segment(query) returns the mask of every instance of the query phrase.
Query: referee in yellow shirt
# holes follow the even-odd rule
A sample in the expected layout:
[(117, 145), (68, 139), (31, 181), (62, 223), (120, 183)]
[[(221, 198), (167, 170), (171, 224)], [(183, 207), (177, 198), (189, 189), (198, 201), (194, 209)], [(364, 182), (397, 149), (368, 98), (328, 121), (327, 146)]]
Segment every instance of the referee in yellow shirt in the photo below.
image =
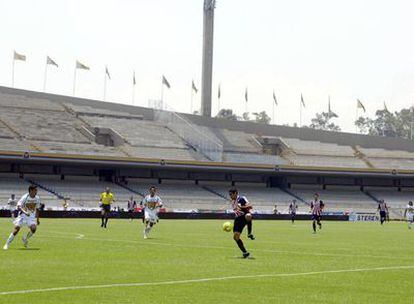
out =
[(104, 192), (100, 195), (100, 204), (102, 217), (101, 218), (102, 222), (100, 227), (107, 228), (107, 225), (111, 209), (111, 204), (115, 201), (114, 196), (109, 187), (107, 187)]

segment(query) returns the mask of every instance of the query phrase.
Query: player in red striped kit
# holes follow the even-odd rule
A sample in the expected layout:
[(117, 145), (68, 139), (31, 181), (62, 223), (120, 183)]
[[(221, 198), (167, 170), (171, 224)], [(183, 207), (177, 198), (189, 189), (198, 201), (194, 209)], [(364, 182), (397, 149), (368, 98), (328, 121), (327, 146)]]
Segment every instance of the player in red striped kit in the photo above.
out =
[(231, 188), (229, 191), (229, 195), (231, 199), (232, 203), (232, 208), (235, 214), (235, 217), (233, 229), (233, 237), (243, 254), (243, 258), (247, 258), (250, 254), (244, 246), (243, 242), (240, 237), (243, 230), (245, 226), (247, 226), (248, 232), (248, 236), (251, 240), (255, 239), (252, 233), (252, 216), (251, 212), (252, 206), (247, 199), (243, 196), (239, 196), (237, 188)]
[(324, 205), (323, 201), (319, 199), (320, 197), (318, 193), (315, 193), (314, 195), (314, 199), (311, 203), (312, 224), (314, 235), (316, 232), (316, 225), (320, 226), (319, 227), (319, 229), (322, 229), (321, 218)]

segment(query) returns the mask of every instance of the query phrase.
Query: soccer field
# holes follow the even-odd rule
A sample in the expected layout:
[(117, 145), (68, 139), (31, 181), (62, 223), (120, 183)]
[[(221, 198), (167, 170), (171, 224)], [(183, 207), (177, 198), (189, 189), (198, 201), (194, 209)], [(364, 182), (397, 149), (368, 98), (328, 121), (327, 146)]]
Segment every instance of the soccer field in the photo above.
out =
[[(324, 222), (324, 228), (315, 235), (311, 234), (311, 223), (303, 221), (293, 225), (286, 221), (255, 221), (253, 228), (257, 240), (252, 241), (243, 236), (246, 247), (252, 254), (252, 259), (240, 259), (241, 253), (232, 239), (232, 234), (221, 231), (222, 220), (162, 220), (154, 229), (149, 240), (142, 239), (142, 221), (111, 220), (106, 230), (99, 227), (101, 220), (59, 219), (42, 219), (38, 232), (31, 240), (28, 250), (23, 248), (21, 234), (12, 244), (8, 251), (1, 251), (0, 266), (0, 303), (247, 303), (413, 303), (412, 288), (414, 280), (414, 231), (409, 231), (405, 223), (388, 223), (383, 227), (375, 223)], [(3, 243), (12, 229), (11, 219), (0, 219), (0, 231)]]

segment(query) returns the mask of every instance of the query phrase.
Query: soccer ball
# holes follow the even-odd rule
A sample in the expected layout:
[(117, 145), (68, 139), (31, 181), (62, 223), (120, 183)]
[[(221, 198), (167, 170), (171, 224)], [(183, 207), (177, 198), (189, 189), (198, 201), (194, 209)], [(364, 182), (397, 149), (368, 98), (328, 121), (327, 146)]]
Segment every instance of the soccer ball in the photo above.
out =
[(233, 226), (231, 222), (228, 221), (222, 224), (224, 225), (222, 227), (224, 231), (229, 232), (232, 230)]

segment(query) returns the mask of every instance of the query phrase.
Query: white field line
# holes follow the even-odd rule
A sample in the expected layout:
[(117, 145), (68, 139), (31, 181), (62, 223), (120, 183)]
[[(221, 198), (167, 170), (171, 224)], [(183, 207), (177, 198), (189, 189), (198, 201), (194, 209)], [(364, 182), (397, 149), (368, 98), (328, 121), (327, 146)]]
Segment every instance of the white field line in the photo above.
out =
[(392, 266), (388, 267), (366, 268), (332, 270), (312, 272), (290, 273), (266, 274), (250, 275), (232, 276), (220, 277), (206, 278), (183, 280), (152, 282), (124, 283), (120, 283), (96, 285), (88, 285), (57, 287), (38, 289), (7, 291), (0, 292), (0, 296), (37, 293), (80, 290), (95, 289), (122, 287), (158, 286), (165, 285), (171, 285), (186, 284), (219, 281), (241, 279), (277, 278), (280, 277), (295, 277), (316, 275), (363, 272), (385, 271), (396, 270), (410, 270), (414, 269), (414, 265), (412, 266)]
[[(255, 249), (251, 251), (258, 252), (263, 252), (289, 254), (301, 255), (314, 256), (341, 257), (358, 258), (372, 258), (396, 260), (408, 260), (412, 261), (414, 259), (411, 257), (387, 256), (363, 254), (348, 254), (326, 253), (309, 252), (297, 251), (277, 250), (267, 249)], [(84, 237), (83, 240), (99, 241), (106, 242), (116, 242), (131, 243), (143, 245), (152, 245), (184, 248), (219, 249), (230, 250), (235, 248), (233, 247), (220, 246), (210, 245), (191, 245), (187, 244), (165, 243), (151, 241), (151, 239), (141, 242), (134, 240), (110, 239), (96, 238)], [(46, 236), (42, 237), (63, 238), (73, 239), (73, 237), (64, 237)]]

